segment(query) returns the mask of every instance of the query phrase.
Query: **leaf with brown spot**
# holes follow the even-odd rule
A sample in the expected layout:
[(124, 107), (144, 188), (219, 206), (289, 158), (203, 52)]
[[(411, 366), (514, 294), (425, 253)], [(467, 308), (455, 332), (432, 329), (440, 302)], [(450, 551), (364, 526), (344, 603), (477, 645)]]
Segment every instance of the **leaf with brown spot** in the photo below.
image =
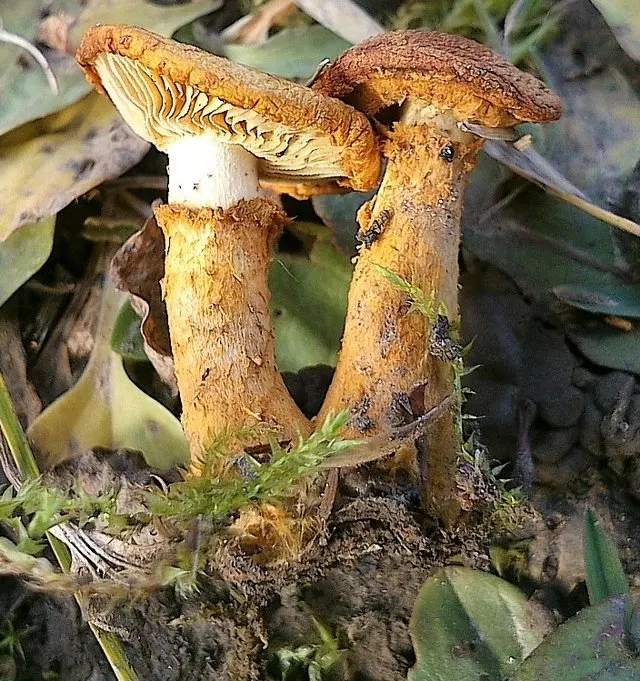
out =
[(22, 129), (0, 139), (0, 171), (3, 181), (0, 187), (0, 243), (20, 228), (54, 215), (76, 198), (106, 180), (120, 175), (138, 162), (150, 146), (131, 131), (107, 99), (97, 94), (91, 94), (66, 110), (30, 125), (28, 130)]
[(57, 78), (60, 89), (58, 97), (48, 90), (47, 82), (40, 68), (18, 48), (10, 45), (0, 45), (0, 135), (26, 123), (47, 116), (75, 103), (92, 90), (73, 56), (83, 34), (89, 27), (97, 23), (127, 23), (143, 27), (165, 36), (170, 36), (180, 27), (207, 13), (214, 11), (222, 4), (222, 0), (196, 0), (167, 7), (147, 0), (56, 0), (47, 3), (48, 17), (41, 22), (43, 3), (39, 0), (18, 0), (2, 4), (3, 27), (32, 43), (37, 40), (51, 47), (44, 47), (44, 54)]

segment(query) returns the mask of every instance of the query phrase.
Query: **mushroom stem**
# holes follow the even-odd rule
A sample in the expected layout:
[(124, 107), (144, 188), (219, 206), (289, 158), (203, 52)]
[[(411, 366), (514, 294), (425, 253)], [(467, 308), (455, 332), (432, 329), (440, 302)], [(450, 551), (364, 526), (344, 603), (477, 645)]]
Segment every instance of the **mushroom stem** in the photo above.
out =
[[(183, 204), (168, 204), (155, 208), (156, 218), (165, 235), (166, 247), (164, 290), (177, 380), (183, 407), (182, 423), (190, 445), (190, 474), (203, 474), (208, 453), (222, 438), (229, 439), (225, 444), (245, 447), (265, 443), (265, 427), (274, 430), (273, 436), (284, 441), (309, 431), (309, 424), (288, 393), (276, 365), (274, 339), (269, 309), (268, 276), (271, 259), (271, 248), (288, 218), (274, 202), (264, 198), (238, 201), (229, 208), (193, 208)], [(210, 473), (220, 473), (225, 460), (219, 459)]]
[[(430, 338), (433, 332), (430, 319), (412, 310), (406, 294), (393, 285), (379, 269), (384, 268), (421, 290), (428, 301), (433, 296), (433, 316), (444, 313), (452, 323), (457, 316), (458, 255), (462, 201), (466, 180), (482, 141), (454, 128), (447, 132), (440, 116), (430, 122), (410, 125), (400, 121), (386, 143), (387, 168), (378, 194), (359, 213), (361, 247), (349, 294), (347, 317), (341, 352), (332, 384), (318, 418), (320, 422), (331, 411), (350, 409), (353, 415), (346, 436), (360, 438), (383, 432), (388, 428), (399, 399), (420, 382), (427, 380), (424, 409), (429, 410), (443, 400), (453, 389), (452, 365), (430, 350)], [(447, 523), (454, 522), (459, 512), (456, 496), (456, 464), (459, 451), (455, 413), (449, 412), (433, 425), (426, 437), (428, 446), (428, 502)], [(409, 112), (405, 111), (404, 121), (414, 122)]]
[(249, 200), (261, 196), (262, 192), (258, 185), (258, 158), (239, 145), (221, 142), (212, 135), (203, 134), (195, 136), (184, 136), (167, 145), (167, 151), (169, 158), (169, 203), (184, 204), (195, 207), (228, 208), (241, 199)]

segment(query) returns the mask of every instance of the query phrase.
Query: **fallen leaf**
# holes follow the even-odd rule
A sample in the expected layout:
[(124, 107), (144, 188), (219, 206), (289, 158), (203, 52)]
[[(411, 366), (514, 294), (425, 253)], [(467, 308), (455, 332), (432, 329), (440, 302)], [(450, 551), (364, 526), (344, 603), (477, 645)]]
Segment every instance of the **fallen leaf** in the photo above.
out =
[(0, 307), (4, 304), (12, 294), (40, 268), (48, 258), (52, 249), (55, 224), (55, 217), (48, 217), (34, 224), (26, 225), (21, 229), (13, 233), (5, 240), (0, 242)]
[(640, 12), (638, 8), (637, 0), (590, 0), (601, 13), (611, 28), (620, 46), (636, 61), (640, 61)]
[(640, 236), (640, 226), (634, 221), (616, 214), (598, 205), (591, 200), (560, 173), (540, 154), (534, 149), (530, 147), (520, 151), (508, 143), (491, 140), (486, 142), (484, 150), (487, 154), (507, 167), (515, 173), (536, 184), (555, 196), (593, 216), (633, 235)]
[(566, 333), (583, 355), (595, 364), (623, 371), (640, 374), (640, 354), (638, 350), (640, 346), (640, 326), (629, 332), (616, 328), (602, 321), (595, 321), (593, 325), (584, 326), (580, 328), (571, 329)]
[(135, 386), (127, 376), (120, 356), (111, 349), (110, 342), (113, 327), (123, 301), (122, 295), (108, 282), (105, 286), (99, 323), (94, 348), (84, 372), (74, 387), (44, 410), (34, 422), (27, 433), (39, 451), (41, 468), (45, 469), (70, 457), (96, 447), (141, 450), (149, 466), (165, 469), (187, 462), (188, 446), (179, 422), (169, 411)]
[[(66, 33), (57, 35), (58, 46), (65, 39), (65, 50), (44, 48), (44, 53), (59, 83), (60, 93), (57, 97), (48, 90), (45, 77), (34, 61), (24, 58), (24, 52), (17, 47), (0, 44), (0, 135), (23, 124), (57, 112), (75, 103), (93, 89), (87, 82), (73, 55), (82, 36), (89, 27), (97, 23), (127, 23), (143, 27), (166, 36), (172, 35), (176, 29), (221, 6), (223, 0), (193, 0), (189, 3), (180, 3), (169, 7), (144, 0), (91, 0), (87, 3), (80, 0), (56, 0), (48, 6), (49, 33), (52, 20), (61, 16)], [(42, 2), (38, 0), (22, 0), (3, 4), (2, 13), (4, 28), (31, 42), (36, 40), (41, 21)]]
[[(138, 162), (150, 146), (131, 131), (108, 100), (100, 95), (92, 93), (68, 109), (31, 124), (29, 130), (23, 128), (0, 138), (0, 174), (3, 180), (0, 190), (0, 242), (5, 240), (18, 229), (55, 214), (76, 198), (106, 180), (120, 175)], [(22, 139), (31, 132), (40, 134)]]
[(615, 316), (640, 319), (640, 286), (626, 285), (622, 282), (618, 282), (614, 285), (608, 285), (603, 282), (595, 286), (577, 284), (556, 286), (552, 290), (555, 296), (567, 304), (579, 309), (596, 314)]
[(460, 567), (448, 567), (441, 570), (427, 580), (419, 593), (410, 622), (410, 632), (416, 654), (416, 664), (409, 672), (407, 681), (441, 681), (445, 678), (460, 681), (500, 681), (512, 675), (520, 663), (538, 646), (549, 629), (549, 617), (541, 606), (527, 600), (524, 594), (508, 582), (484, 572)]

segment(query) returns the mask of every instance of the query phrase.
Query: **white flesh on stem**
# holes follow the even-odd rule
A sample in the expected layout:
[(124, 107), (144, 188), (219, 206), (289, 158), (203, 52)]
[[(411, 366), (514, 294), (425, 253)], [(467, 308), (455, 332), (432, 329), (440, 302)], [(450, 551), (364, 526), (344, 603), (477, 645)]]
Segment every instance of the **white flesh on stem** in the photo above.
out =
[(222, 142), (213, 135), (205, 134), (196, 136), (184, 136), (166, 145), (166, 151), (169, 157), (168, 173), (169, 177), (169, 189), (168, 202), (171, 204), (180, 203), (194, 208), (203, 207), (227, 209), (242, 199), (250, 200), (264, 195), (258, 184), (258, 159), (239, 145)]

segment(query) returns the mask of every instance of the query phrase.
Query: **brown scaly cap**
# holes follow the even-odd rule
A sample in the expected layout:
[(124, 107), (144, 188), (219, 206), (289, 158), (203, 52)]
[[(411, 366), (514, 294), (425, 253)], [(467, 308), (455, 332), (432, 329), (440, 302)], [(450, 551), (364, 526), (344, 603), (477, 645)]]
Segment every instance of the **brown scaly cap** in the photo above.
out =
[(361, 190), (373, 188), (379, 177), (381, 161), (375, 137), (366, 117), (349, 106), (297, 84), (265, 74), (139, 28), (123, 25), (107, 25), (93, 27), (83, 37), (76, 56), (88, 79), (101, 93), (107, 90), (114, 103), (136, 133), (163, 149), (174, 139), (184, 135), (209, 133), (218, 135), (222, 141), (242, 145), (261, 160), (261, 174), (269, 178), (299, 182), (333, 180), (344, 186)]
[(405, 30), (379, 35), (367, 40), (345, 52), (319, 76), (313, 86), (318, 92), (343, 99), (355, 105), (370, 116), (383, 108), (402, 102), (407, 98), (423, 100), (442, 110), (452, 110), (456, 118), (486, 125), (507, 125), (522, 122), (543, 122), (557, 120), (562, 114), (561, 100), (535, 77), (518, 69), (483, 45), (459, 36), (419, 30)]

